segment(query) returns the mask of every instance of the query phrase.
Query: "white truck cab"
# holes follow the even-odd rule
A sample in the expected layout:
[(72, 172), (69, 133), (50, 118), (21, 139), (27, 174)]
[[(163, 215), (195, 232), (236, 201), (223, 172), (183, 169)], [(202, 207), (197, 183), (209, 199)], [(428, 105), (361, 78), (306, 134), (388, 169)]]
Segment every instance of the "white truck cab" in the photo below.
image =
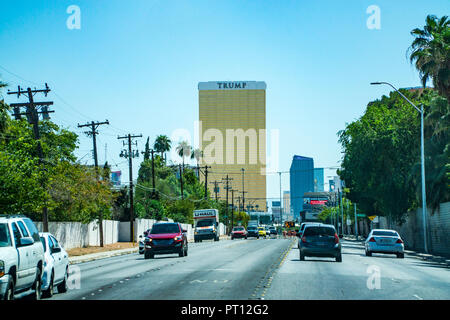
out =
[(194, 210), (193, 214), (194, 222), (194, 242), (200, 242), (203, 240), (213, 239), (215, 241), (219, 241), (219, 213), (217, 209), (204, 209), (200, 210)]
[(41, 286), (44, 256), (44, 249), (37, 229), (33, 222), (28, 218), (24, 216), (2, 216), (0, 218), (0, 299), (4, 299), (8, 300), (13, 299), (15, 294), (31, 291), (33, 299), (40, 299), (41, 295)]

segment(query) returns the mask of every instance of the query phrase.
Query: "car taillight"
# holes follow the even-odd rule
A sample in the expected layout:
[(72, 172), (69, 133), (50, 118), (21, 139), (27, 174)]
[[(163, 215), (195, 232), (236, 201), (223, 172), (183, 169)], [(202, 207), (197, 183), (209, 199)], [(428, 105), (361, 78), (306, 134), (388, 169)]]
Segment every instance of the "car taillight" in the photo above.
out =
[(339, 238), (336, 232), (334, 236), (335, 242), (337, 245), (339, 242)]
[(372, 237), (373, 238), (369, 239), (369, 242), (376, 242), (374, 238)]
[(403, 243), (403, 242), (400, 238), (395, 242), (398, 243)]
[(306, 236), (302, 237), (302, 242), (305, 243), (306, 243), (306, 237), (304, 237)]

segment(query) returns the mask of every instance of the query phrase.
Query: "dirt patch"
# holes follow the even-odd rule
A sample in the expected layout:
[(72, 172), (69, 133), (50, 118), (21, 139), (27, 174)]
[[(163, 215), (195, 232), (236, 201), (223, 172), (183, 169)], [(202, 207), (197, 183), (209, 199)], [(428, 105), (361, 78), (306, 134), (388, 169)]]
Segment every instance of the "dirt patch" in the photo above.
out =
[(73, 257), (74, 256), (79, 256), (88, 254), (104, 252), (123, 249), (133, 248), (137, 248), (138, 244), (136, 243), (124, 242), (121, 242), (117, 243), (105, 245), (104, 246), (104, 247), (95, 246), (91, 246), (83, 248), (75, 248), (68, 250), (67, 251), (69, 255), (69, 256)]

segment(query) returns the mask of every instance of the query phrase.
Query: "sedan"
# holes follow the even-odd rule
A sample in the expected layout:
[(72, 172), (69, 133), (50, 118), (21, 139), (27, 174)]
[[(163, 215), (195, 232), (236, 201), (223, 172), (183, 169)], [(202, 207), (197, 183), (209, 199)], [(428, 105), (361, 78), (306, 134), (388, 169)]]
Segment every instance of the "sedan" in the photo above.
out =
[(379, 229), (373, 229), (369, 234), (365, 242), (365, 252), (366, 256), (372, 256), (372, 253), (377, 253), (396, 254), (397, 258), (404, 258), (404, 245), (403, 241), (400, 236), (395, 230)]
[(62, 247), (53, 235), (49, 233), (39, 233), (44, 249), (44, 266), (41, 289), (43, 293), (43, 297), (52, 297), (54, 293), (54, 286), (57, 286), (58, 293), (63, 293), (67, 291), (68, 271), (69, 260), (67, 252)]
[(243, 238), (247, 239), (247, 232), (244, 227), (240, 226), (236, 227), (234, 227), (231, 233), (231, 240), (234, 240), (236, 238)]
[(258, 232), (259, 236), (261, 236), (266, 237), (267, 235), (266, 231), (264, 227), (258, 227)]

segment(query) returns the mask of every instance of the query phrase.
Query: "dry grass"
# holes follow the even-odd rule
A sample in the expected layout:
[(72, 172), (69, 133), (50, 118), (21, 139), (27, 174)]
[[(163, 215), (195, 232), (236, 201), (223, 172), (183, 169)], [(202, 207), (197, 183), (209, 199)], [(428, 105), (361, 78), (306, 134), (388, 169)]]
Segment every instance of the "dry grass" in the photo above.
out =
[(120, 242), (118, 243), (104, 245), (104, 247), (95, 246), (91, 246), (83, 248), (75, 248), (68, 250), (67, 251), (70, 257), (71, 256), (78, 256), (95, 253), (106, 252), (108, 251), (124, 249), (138, 247), (138, 243), (124, 242)]

